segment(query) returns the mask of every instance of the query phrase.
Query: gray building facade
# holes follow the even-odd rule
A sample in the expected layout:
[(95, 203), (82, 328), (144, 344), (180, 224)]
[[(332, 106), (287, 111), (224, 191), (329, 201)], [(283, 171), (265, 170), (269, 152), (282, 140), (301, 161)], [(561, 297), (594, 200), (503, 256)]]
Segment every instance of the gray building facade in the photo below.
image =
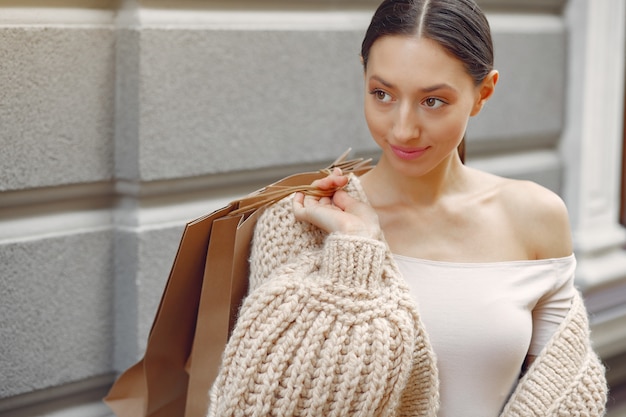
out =
[[(116, 376), (141, 356), (185, 223), (289, 173), (323, 167), (350, 146), (357, 156), (376, 156), (376, 147), (367, 130), (362, 113), (362, 70), (358, 56), (364, 31), (379, 0), (49, 0), (0, 0), (0, 415), (22, 416), (89, 417), (112, 416), (101, 400)], [(624, 415), (626, 376), (626, 228), (620, 222), (622, 190), (626, 4), (625, 0), (479, 0), (491, 23), (500, 78), (497, 91), (482, 113), (471, 121), (468, 133), (468, 164), (502, 175), (534, 180), (561, 194), (569, 208), (578, 262), (577, 283), (583, 292), (590, 312), (595, 347), (609, 367), (612, 416)]]

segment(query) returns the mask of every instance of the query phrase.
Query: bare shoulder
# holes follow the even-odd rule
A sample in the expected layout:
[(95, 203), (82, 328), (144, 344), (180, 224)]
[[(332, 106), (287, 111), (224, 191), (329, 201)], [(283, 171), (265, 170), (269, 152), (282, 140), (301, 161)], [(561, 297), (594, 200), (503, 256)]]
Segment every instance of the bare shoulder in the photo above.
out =
[(554, 258), (569, 256), (572, 252), (572, 238), (568, 212), (565, 204), (561, 197), (552, 191), (536, 183), (529, 181), (506, 179), (502, 179), (502, 183), (498, 194), (500, 203), (506, 212), (510, 223), (524, 240), (527, 247), (531, 249), (537, 259)]

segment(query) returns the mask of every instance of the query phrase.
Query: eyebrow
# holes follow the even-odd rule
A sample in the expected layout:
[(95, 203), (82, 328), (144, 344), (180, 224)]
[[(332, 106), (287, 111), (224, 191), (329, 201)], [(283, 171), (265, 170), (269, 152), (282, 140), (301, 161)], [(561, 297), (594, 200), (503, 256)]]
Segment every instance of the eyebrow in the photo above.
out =
[[(446, 83), (440, 83), (427, 87), (421, 88), (420, 91), (424, 93), (430, 93), (437, 90), (446, 89), (456, 91), (456, 89), (450, 85)], [(370, 78), (379, 82), (388, 88), (394, 88), (395, 86), (391, 83), (385, 80), (378, 75), (374, 75)]]

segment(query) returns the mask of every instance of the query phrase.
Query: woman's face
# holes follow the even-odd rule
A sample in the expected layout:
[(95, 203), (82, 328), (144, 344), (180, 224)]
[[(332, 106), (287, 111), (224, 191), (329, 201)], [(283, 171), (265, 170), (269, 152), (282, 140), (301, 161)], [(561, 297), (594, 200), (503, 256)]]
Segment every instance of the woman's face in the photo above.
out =
[(429, 172), (451, 158), (458, 158), (456, 149), (464, 135), (469, 117), (479, 112), (484, 100), (481, 85), (477, 86), (466, 70), (462, 62), (450, 54), (437, 43), (429, 39), (404, 36), (385, 36), (375, 41), (370, 51), (365, 76), (365, 117), (372, 136), (383, 152), (381, 159), (409, 176), (419, 176)]

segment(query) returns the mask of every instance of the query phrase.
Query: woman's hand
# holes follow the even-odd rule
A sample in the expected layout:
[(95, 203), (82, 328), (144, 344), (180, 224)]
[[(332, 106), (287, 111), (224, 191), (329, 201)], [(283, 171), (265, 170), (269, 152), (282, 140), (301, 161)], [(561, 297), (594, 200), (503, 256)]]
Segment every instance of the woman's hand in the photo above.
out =
[(296, 193), (293, 202), (294, 213), (297, 220), (311, 223), (329, 233), (338, 232), (346, 234), (373, 238), (377, 238), (380, 233), (380, 227), (376, 213), (370, 206), (355, 199), (339, 188), (348, 184), (348, 178), (342, 174), (341, 170), (336, 168), (330, 175), (322, 179), (315, 181), (311, 184), (321, 190), (338, 190), (330, 197), (320, 197)]

